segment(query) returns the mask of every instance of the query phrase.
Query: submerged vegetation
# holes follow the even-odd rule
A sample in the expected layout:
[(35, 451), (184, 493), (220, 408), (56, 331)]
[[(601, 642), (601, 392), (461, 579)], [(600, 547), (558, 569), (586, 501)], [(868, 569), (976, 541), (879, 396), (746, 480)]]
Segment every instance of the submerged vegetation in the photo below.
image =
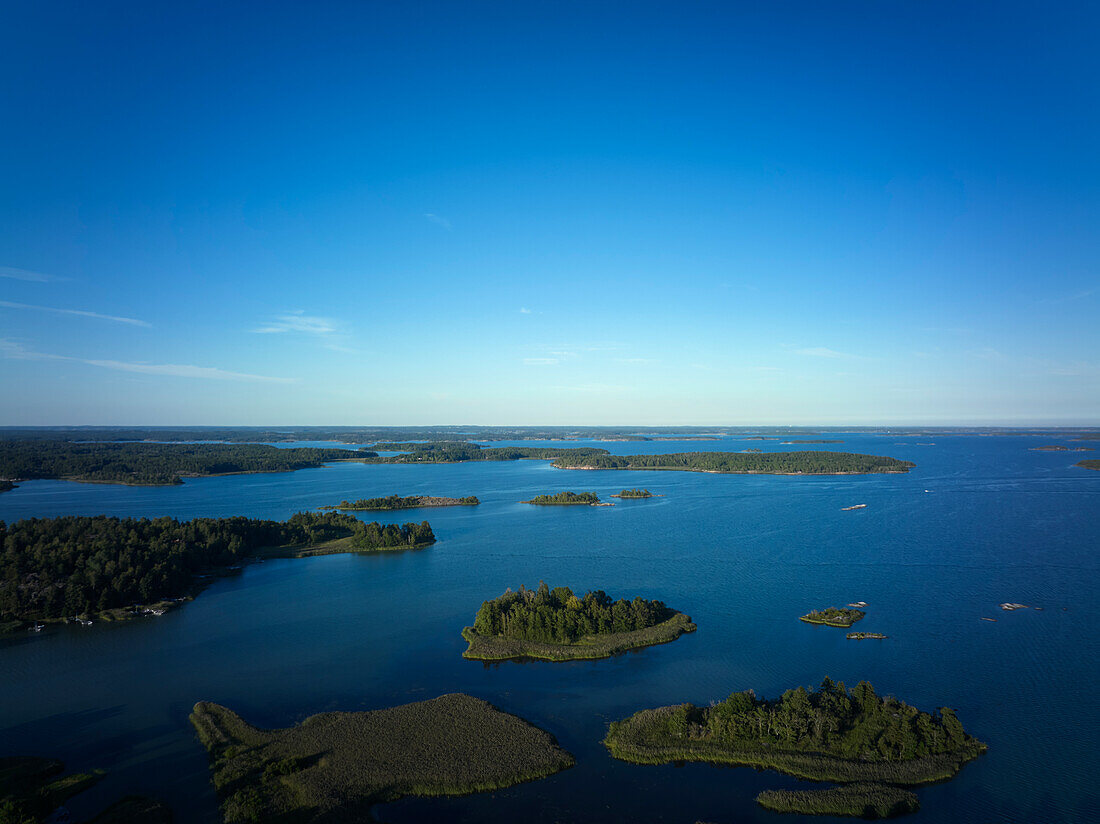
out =
[(818, 790), (772, 790), (761, 792), (755, 799), (764, 808), (777, 812), (813, 815), (855, 816), (869, 819), (895, 817), (919, 810), (919, 801), (912, 791), (881, 784), (869, 783), (860, 783)]
[(462, 636), (470, 643), (464, 657), (485, 660), (531, 657), (552, 660), (603, 658), (624, 650), (668, 642), (696, 628), (689, 617), (670, 609), (661, 601), (640, 599), (614, 601), (601, 590), (587, 592), (581, 599), (567, 587), (551, 588), (541, 581), (538, 590), (528, 590), (521, 586), (518, 592), (508, 591), (497, 599), (483, 602), (475, 618), (474, 625), (465, 629)]
[(834, 627), (847, 628), (865, 617), (863, 610), (852, 608), (840, 608), (830, 607), (822, 610), (815, 610), (800, 617), (801, 621), (808, 623), (826, 625)]
[(653, 494), (647, 489), (623, 489), (620, 493), (610, 496), (613, 497), (617, 497), (621, 499), (641, 499), (653, 497)]
[(538, 495), (531, 499), (520, 503), (540, 505), (597, 505), (601, 502), (596, 492), (588, 492), (576, 493), (569, 491), (564, 491), (559, 493)]
[[(64, 765), (60, 760), (23, 756), (0, 758), (0, 824), (41, 824), (70, 820), (62, 814), (54, 812), (71, 797), (88, 790), (102, 779), (106, 773), (98, 770), (86, 773), (63, 775)], [(152, 799), (130, 796), (117, 802), (91, 820), (91, 824), (169, 824), (171, 816), (167, 808)]]
[(880, 782), (902, 785), (918, 785), (952, 777), (962, 765), (984, 752), (987, 746), (968, 735), (952, 709), (942, 708), (936, 716), (922, 712), (889, 696), (881, 699), (868, 682), (861, 682), (851, 690), (826, 678), (815, 692), (801, 687), (786, 691), (778, 701), (759, 700), (752, 691), (733, 693), (725, 700), (706, 708), (687, 704), (643, 710), (622, 721), (611, 724), (604, 742), (614, 757), (638, 763), (657, 764), (673, 761), (702, 761), (768, 768), (803, 778), (841, 783)]
[(796, 451), (772, 453), (697, 452), (626, 456), (610, 455), (563, 455), (554, 460), (553, 466), (565, 469), (589, 469), (678, 470), (723, 473), (758, 474), (855, 474), (908, 472), (914, 463), (893, 458), (841, 452)]
[(469, 496), (458, 498), (417, 495), (403, 497), (395, 494), (390, 496), (356, 500), (352, 501), (344, 500), (339, 505), (320, 507), (325, 510), (363, 511), (388, 511), (417, 508), (459, 506), (473, 506), (481, 504), (477, 496)]
[(550, 775), (573, 765), (574, 760), (547, 732), (466, 694), (452, 694), (425, 701), (369, 712), (329, 712), (313, 716), (293, 727), (274, 730), (257, 730), (224, 706), (202, 702), (195, 705), (190, 719), (210, 755), (214, 784), (221, 798), (225, 822), (324, 822), (369, 820), (368, 807), (410, 795), (429, 796), (454, 795), (493, 790)]
[(237, 565), (258, 554), (297, 555), (335, 551), (393, 550), (424, 547), (436, 540), (428, 522), (400, 526), (365, 523), (350, 515), (299, 513), (284, 522), (238, 517), (181, 521), (165, 517), (157, 519), (71, 516), (23, 520), (7, 525), (0, 521), (0, 618), (42, 620), (96, 613), (185, 595), (201, 585), (200, 574)]
[(183, 476), (203, 476), (255, 472), (281, 472), (321, 466), (326, 462), (370, 457), (376, 454), (337, 449), (299, 448), (284, 449), (269, 445), (246, 444), (80, 443), (57, 440), (35, 440), (27, 441), (0, 439), (0, 476), (11, 480), (56, 479), (142, 485), (168, 485), (182, 483)]

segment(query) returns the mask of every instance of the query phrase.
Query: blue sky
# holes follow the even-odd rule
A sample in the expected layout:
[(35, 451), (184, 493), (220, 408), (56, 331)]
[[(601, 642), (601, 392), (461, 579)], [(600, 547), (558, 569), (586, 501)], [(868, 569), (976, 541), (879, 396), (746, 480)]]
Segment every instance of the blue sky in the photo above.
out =
[(1100, 78), (1095, 4), (874, 2), (827, 3), (3, 3), (0, 14), (0, 424), (527, 424), (1100, 423)]

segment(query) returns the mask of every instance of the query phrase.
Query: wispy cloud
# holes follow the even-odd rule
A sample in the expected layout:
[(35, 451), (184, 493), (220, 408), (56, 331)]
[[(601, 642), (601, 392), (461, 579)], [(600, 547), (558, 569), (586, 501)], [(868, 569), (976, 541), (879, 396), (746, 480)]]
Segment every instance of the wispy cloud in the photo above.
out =
[(542, 357), (532, 357), (528, 358), (524, 358), (523, 361), (524, 365), (533, 366), (542, 366), (555, 365), (560, 362), (558, 358)]
[(528, 308), (524, 307), (520, 307), (519, 312), (522, 314), (532, 314), (532, 310)]
[(99, 359), (90, 359), (33, 351), (14, 341), (0, 338), (0, 351), (6, 358), (26, 360), (53, 360), (79, 363), (106, 369), (135, 373), (176, 377), (252, 382), (281, 383), (293, 383), (295, 379), (242, 373), (209, 367), (175, 364), (157, 364)]
[(810, 347), (808, 348), (801, 348), (793, 350), (795, 354), (812, 357), (831, 358), (850, 358), (855, 356), (824, 347)]
[(59, 308), (5, 301), (0, 301), (0, 307), (15, 309), (23, 309), (47, 312), (57, 314), (84, 317), (149, 328), (151, 324), (142, 320), (127, 317), (107, 315), (91, 311)]
[(654, 364), (660, 362), (656, 359), (637, 357), (631, 357), (629, 358), (613, 358), (614, 362), (618, 363), (638, 365)]
[(1100, 287), (1095, 287), (1059, 296), (1047, 297), (1039, 300), (1038, 303), (1043, 304), (1057, 304), (1079, 300), (1092, 296), (1100, 292)]
[(339, 327), (333, 319), (323, 317), (306, 315), (301, 311), (295, 311), (287, 314), (279, 315), (265, 325), (253, 330), (254, 333), (271, 334), (286, 333), (291, 332), (323, 336), (335, 333)]
[(452, 231), (452, 225), (448, 218), (432, 213), (423, 213), (425, 218), (449, 231)]
[(4, 267), (0, 266), (0, 278), (6, 278), (25, 281), (36, 282), (48, 282), (68, 280), (68, 278), (26, 270), (10, 267)]

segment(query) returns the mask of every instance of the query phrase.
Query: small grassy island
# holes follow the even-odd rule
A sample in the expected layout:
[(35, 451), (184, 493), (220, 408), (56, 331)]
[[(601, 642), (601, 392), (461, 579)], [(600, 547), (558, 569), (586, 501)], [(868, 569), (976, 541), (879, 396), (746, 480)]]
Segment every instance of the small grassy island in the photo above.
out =
[(476, 615), (474, 626), (465, 628), (462, 634), (469, 644), (464, 658), (489, 661), (530, 658), (554, 661), (606, 658), (623, 651), (669, 642), (697, 628), (688, 616), (670, 609), (658, 600), (647, 601), (637, 596), (632, 602), (622, 599), (614, 602), (603, 590), (591, 591), (579, 598), (567, 587), (551, 588), (541, 581), (538, 590), (528, 590), (521, 586), (518, 592), (508, 590), (500, 598), (484, 602)]
[(861, 609), (849, 608), (840, 608), (830, 607), (822, 610), (815, 610), (801, 617), (800, 620), (807, 623), (825, 625), (834, 627), (847, 628), (865, 617), (865, 613)]
[(1073, 466), (1094, 470), (1100, 470), (1100, 459), (1087, 459), (1078, 462)]
[(642, 499), (654, 497), (654, 495), (647, 489), (623, 489), (620, 493), (609, 496), (623, 499)]
[(846, 638), (849, 640), (866, 640), (870, 639), (879, 640), (883, 640), (888, 638), (888, 636), (884, 634), (873, 632), (851, 632), (846, 634)]
[(986, 745), (968, 735), (952, 709), (942, 708), (937, 715), (926, 714), (892, 697), (879, 698), (870, 684), (862, 681), (852, 690), (827, 678), (815, 692), (798, 686), (772, 701), (758, 699), (752, 691), (733, 693), (725, 700), (706, 708), (685, 704), (643, 710), (622, 721), (611, 723), (604, 742), (614, 757), (639, 764), (660, 764), (678, 761), (700, 761), (771, 769), (801, 778), (845, 784), (872, 783), (913, 786), (949, 779), (966, 763), (986, 751)]
[(418, 508), (459, 506), (475, 506), (481, 504), (477, 496), (468, 496), (460, 498), (442, 497), (419, 495), (402, 497), (395, 494), (390, 496), (350, 501), (344, 500), (338, 505), (320, 507), (323, 510), (362, 511), (388, 511)]
[(777, 812), (810, 815), (852, 816), (868, 819), (896, 817), (919, 810), (918, 798), (912, 791), (887, 785), (870, 783), (861, 783), (820, 790), (771, 790), (760, 793), (756, 798), (757, 803), (767, 809)]
[(181, 521), (165, 517), (155, 519), (75, 516), (25, 519), (6, 525), (0, 520), (0, 624), (27, 621), (59, 621), (68, 617), (96, 615), (104, 619), (120, 619), (145, 614), (158, 614), (172, 605), (172, 600), (193, 596), (218, 575), (233, 571), (254, 557), (299, 557), (346, 552), (393, 551), (422, 548), (436, 541), (429, 522), (388, 525), (363, 522), (351, 515), (336, 513), (299, 513), (282, 522), (238, 517)]
[[(0, 824), (42, 824), (48, 821), (70, 820), (62, 815), (53, 815), (71, 797), (90, 789), (106, 775), (102, 770), (63, 776), (64, 765), (60, 760), (23, 756), (0, 758)], [(172, 818), (169, 809), (153, 799), (136, 796), (129, 796), (116, 802), (91, 820), (88, 824), (169, 824)]]
[(457, 795), (505, 788), (521, 782), (545, 777), (572, 766), (575, 760), (547, 732), (466, 694), (452, 694), (425, 701), (370, 712), (328, 712), (313, 716), (293, 727), (266, 731), (250, 726), (228, 708), (211, 703), (196, 703), (190, 719), (210, 754), (214, 784), (221, 798), (225, 822), (321, 822), (370, 821), (369, 806), (411, 795), (426, 796)]
[(595, 492), (588, 492), (576, 493), (569, 491), (559, 493), (538, 495), (528, 501), (521, 501), (521, 503), (539, 505), (579, 505), (596, 506), (603, 505), (598, 496)]
[(703, 452), (624, 456), (614, 455), (561, 455), (553, 461), (552, 466), (563, 469), (592, 470), (672, 470), (740, 474), (815, 475), (873, 474), (878, 473), (905, 473), (916, 464), (892, 458), (840, 452), (795, 451), (771, 453)]

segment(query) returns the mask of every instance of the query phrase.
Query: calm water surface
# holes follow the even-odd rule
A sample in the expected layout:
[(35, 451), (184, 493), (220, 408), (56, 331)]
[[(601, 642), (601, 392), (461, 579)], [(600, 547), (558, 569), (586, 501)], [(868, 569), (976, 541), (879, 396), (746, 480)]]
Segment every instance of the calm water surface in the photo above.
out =
[[(285, 726), (319, 711), (372, 709), (464, 690), (549, 730), (578, 758), (575, 769), (498, 793), (440, 800), (411, 799), (377, 808), (376, 815), (394, 824), (435, 821), (630, 822), (780, 822), (752, 802), (760, 789), (806, 785), (774, 773), (703, 765), (634, 766), (609, 759), (600, 742), (608, 722), (649, 706), (688, 701), (703, 704), (747, 687), (772, 698), (791, 686), (817, 684), (824, 675), (853, 684), (861, 678), (927, 711), (948, 704), (991, 750), (950, 782), (917, 790), (923, 807), (911, 822), (1093, 821), (1099, 816), (1094, 761), (1100, 714), (1096, 699), (1100, 474), (1071, 466), (1088, 454), (1028, 451), (1061, 437), (896, 436), (835, 434), (844, 444), (785, 446), (776, 441), (597, 443), (618, 454), (728, 449), (831, 449), (889, 455), (918, 463), (908, 475), (799, 478), (662, 472), (565, 472), (538, 461), (421, 466), (335, 465), (314, 470), (191, 480), (179, 487), (146, 488), (39, 481), (0, 496), (0, 520), (69, 514), (284, 517), (347, 498), (392, 494), (478, 495), (481, 507), (370, 514), (383, 521), (430, 520), (440, 541), (422, 552), (268, 561), (209, 587), (197, 600), (168, 615), (116, 626), (62, 627), (0, 641), (0, 754), (35, 754), (63, 758), (70, 769), (106, 768), (109, 778), (71, 804), (79, 817), (125, 793), (149, 793), (170, 802), (182, 823), (219, 821), (205, 755), (186, 719), (196, 700), (223, 702), (259, 726)], [(460, 632), (485, 598), (539, 582), (662, 599), (694, 616), (700, 630), (669, 644), (599, 662), (482, 664), (463, 660)], [(535, 494), (569, 489), (607, 494), (638, 485), (665, 496), (606, 508), (535, 508), (517, 503)], [(804, 625), (796, 617), (810, 609), (856, 600), (871, 604), (860, 628), (889, 634), (888, 642), (848, 642), (842, 630)], [(1042, 606), (1043, 610), (1000, 611), (1004, 600)]]

